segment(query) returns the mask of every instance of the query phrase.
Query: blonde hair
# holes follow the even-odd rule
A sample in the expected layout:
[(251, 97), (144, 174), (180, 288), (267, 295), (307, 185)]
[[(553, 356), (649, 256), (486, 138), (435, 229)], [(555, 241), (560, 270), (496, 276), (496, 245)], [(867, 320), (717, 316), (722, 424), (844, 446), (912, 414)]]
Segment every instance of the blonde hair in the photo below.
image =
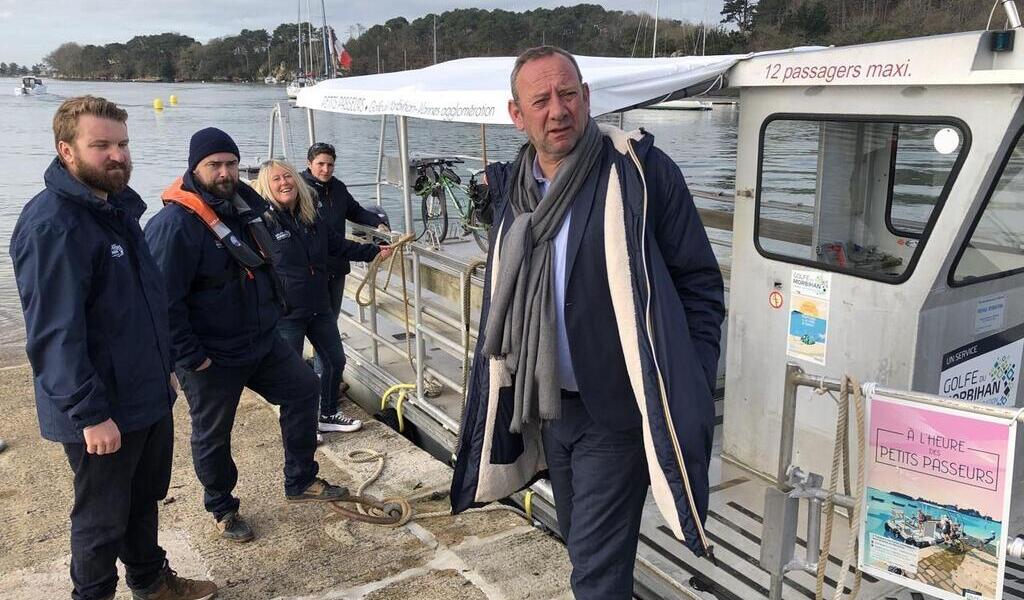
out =
[(298, 219), (310, 227), (317, 221), (318, 213), (314, 196), (315, 192), (301, 177), (293, 166), (286, 162), (276, 159), (272, 159), (263, 163), (253, 187), (260, 195), (278, 209), (283, 211), (288, 209), (275, 199), (271, 190), (270, 171), (275, 168), (283, 169), (291, 175), (294, 180), (297, 192), (298, 210)]
[(114, 103), (100, 97), (86, 95), (67, 99), (60, 106), (54, 116), (53, 120), (54, 142), (57, 147), (62, 141), (68, 144), (73, 144), (77, 136), (78, 123), (81, 116), (88, 115), (113, 120), (124, 124), (128, 117), (128, 113)]

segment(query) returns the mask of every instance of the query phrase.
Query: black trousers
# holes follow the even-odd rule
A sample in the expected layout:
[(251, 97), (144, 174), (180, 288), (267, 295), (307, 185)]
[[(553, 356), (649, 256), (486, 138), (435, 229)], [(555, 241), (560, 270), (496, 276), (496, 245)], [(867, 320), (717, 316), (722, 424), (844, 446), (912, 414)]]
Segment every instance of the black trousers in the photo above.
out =
[(330, 295), (330, 302), (332, 310), (336, 319), (340, 316), (342, 300), (343, 300), (346, 275), (331, 275), (328, 281), (328, 287)]
[[(337, 321), (340, 316), (345, 286), (345, 275), (333, 275), (329, 277), (328, 286), (330, 297), (330, 303), (335, 319), (335, 327), (337, 327)], [(342, 344), (341, 349), (340, 361), (341, 367), (333, 378), (336, 379), (339, 385), (343, 380), (343, 373), (346, 362), (346, 358)], [(314, 358), (314, 364), (320, 373), (326, 372), (318, 350)], [(328, 391), (329, 395), (336, 398), (338, 389)], [(328, 392), (325, 391), (325, 400)], [(337, 412), (335, 401), (335, 408), (334, 412)], [(322, 415), (327, 413), (322, 410)]]
[(567, 546), (572, 565), (571, 584), (575, 597), (581, 600), (629, 600), (633, 592), (633, 575), (641, 518), (649, 482), (641, 428), (616, 432), (602, 427), (591, 420), (578, 394), (563, 394), (561, 418), (545, 422), (543, 429), (543, 443), (556, 505), (558, 525)]
[(146, 588), (155, 582), (165, 562), (165, 553), (158, 543), (158, 502), (165, 497), (169, 486), (173, 452), (173, 416), (169, 414), (155, 424), (145, 429), (122, 434), (122, 447), (113, 454), (100, 455), (88, 454), (84, 443), (64, 443), (64, 449), (74, 475), (74, 504), (71, 514), (71, 579), (74, 587), (72, 597), (76, 600), (98, 600), (114, 595), (118, 579), (115, 560), (120, 559), (125, 566), (127, 583), (132, 590)]
[(250, 365), (239, 367), (218, 366), (216, 362), (201, 371), (176, 370), (189, 405), (192, 424), (191, 446), (194, 467), (198, 478), (204, 487), (204, 505), (219, 521), (227, 512), (238, 511), (240, 502), (232, 493), (237, 482), (238, 472), (231, 454), (231, 436), (236, 412), (243, 388), (248, 387), (271, 403), (280, 407), (279, 420), (284, 450), (285, 493), (291, 495), (300, 494), (311, 483), (318, 472), (318, 465), (314, 459), (316, 445), (317, 407), (320, 390), (319, 380), (310, 368), (275, 331), (273, 347), (265, 356)]

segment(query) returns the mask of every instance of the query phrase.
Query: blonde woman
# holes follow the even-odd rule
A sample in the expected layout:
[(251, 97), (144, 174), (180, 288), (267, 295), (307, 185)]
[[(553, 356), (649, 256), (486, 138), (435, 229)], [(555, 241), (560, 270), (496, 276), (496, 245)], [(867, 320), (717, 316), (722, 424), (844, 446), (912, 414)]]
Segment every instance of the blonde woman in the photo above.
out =
[(335, 315), (330, 304), (328, 257), (340, 257), (350, 261), (371, 262), (379, 253), (389, 256), (391, 247), (357, 243), (338, 235), (321, 218), (317, 210), (313, 192), (288, 162), (271, 159), (262, 166), (254, 187), (271, 205), (267, 226), (277, 242), (272, 249), (274, 265), (284, 288), (287, 307), (277, 326), (280, 334), (297, 352), (301, 353), (304, 338), (308, 338), (323, 362), (318, 430), (322, 432), (351, 432), (361, 428), (361, 422), (338, 411), (336, 395), (345, 365), (345, 358)]

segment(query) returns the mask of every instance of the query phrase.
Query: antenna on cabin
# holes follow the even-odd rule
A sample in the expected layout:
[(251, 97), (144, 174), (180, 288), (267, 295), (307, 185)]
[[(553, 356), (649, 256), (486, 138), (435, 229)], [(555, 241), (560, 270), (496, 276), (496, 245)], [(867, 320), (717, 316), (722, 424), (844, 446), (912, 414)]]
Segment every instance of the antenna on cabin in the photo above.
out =
[(1016, 6), (1014, 0), (1002, 0), (1003, 7), (1007, 17), (1008, 24), (1010, 29), (1016, 29), (1022, 26), (1020, 17)]

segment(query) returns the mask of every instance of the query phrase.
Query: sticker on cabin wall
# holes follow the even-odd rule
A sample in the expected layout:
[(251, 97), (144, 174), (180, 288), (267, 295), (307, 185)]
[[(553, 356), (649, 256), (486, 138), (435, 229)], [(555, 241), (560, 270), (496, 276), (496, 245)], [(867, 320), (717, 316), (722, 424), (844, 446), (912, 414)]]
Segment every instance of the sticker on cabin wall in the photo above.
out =
[(1024, 323), (1012, 328), (960, 347), (943, 355), (940, 378), (939, 395), (968, 401), (999, 406), (1016, 406), (1020, 370), (1024, 348)]
[(962, 600), (969, 594), (985, 600), (1002, 599), (1005, 553), (1004, 541), (1007, 537), (1017, 421), (979, 415), (897, 399), (875, 392), (867, 398), (868, 445), (865, 468), (860, 566), (864, 572), (944, 600)]
[(787, 355), (794, 358), (806, 360), (819, 365), (825, 365), (826, 357), (831, 280), (831, 274), (814, 271), (793, 270), (790, 291), (790, 305), (787, 350)]
[(977, 303), (975, 313), (975, 334), (985, 333), (991, 331), (997, 331), (1003, 328), (1006, 303), (1006, 295), (1000, 295), (993, 297), (980, 299)]
[(781, 292), (777, 290), (773, 290), (769, 295), (769, 304), (771, 308), (776, 309), (781, 308), (784, 302), (784, 298)]

